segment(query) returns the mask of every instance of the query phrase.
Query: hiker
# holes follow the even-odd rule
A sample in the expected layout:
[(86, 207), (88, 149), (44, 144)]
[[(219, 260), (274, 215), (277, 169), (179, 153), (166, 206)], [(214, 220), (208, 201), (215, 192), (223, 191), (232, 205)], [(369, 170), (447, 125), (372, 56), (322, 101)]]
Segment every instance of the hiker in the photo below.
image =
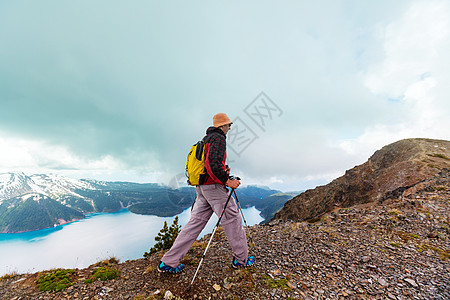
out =
[[(208, 128), (206, 132), (207, 136), (207, 141), (205, 147), (205, 167), (207, 175), (204, 183), (196, 186), (197, 197), (192, 210), (190, 219), (180, 232), (171, 248), (162, 258), (158, 266), (158, 272), (180, 273), (184, 268), (184, 265), (179, 263), (184, 257), (207, 223), (213, 212), (219, 216), (223, 209), (231, 191), (228, 191), (227, 187), (234, 189), (238, 188), (240, 184), (239, 180), (229, 178), (230, 170), (226, 164), (226, 136), (231, 127), (232, 122), (225, 113), (219, 113), (213, 116), (213, 126)], [(242, 220), (236, 203), (232, 197), (229, 202), (224, 212), (221, 223), (232, 249), (234, 256), (232, 263), (233, 268), (250, 266), (254, 264), (255, 260), (254, 256), (248, 256), (248, 246), (245, 231), (242, 225)]]

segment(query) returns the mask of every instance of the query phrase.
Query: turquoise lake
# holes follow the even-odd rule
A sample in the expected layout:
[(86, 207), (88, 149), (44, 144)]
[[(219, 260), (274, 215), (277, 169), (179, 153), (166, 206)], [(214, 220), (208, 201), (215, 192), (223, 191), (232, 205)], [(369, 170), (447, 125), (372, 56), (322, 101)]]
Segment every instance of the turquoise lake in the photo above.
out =
[[(30, 232), (14, 234), (0, 234), (0, 276), (11, 273), (29, 273), (56, 268), (84, 268), (99, 261), (113, 256), (119, 258), (121, 262), (132, 259), (142, 258), (144, 252), (148, 251), (155, 243), (154, 238), (163, 226), (164, 220), (170, 225), (175, 217), (162, 217), (134, 214), (125, 210), (114, 213), (103, 213), (91, 214), (82, 220), (52, 228)], [(249, 226), (260, 223), (263, 219), (256, 208), (252, 207), (242, 210)], [(214, 215), (199, 237), (211, 232), (217, 221), (217, 217)], [(190, 218), (190, 208), (178, 215), (180, 225), (185, 225)]]

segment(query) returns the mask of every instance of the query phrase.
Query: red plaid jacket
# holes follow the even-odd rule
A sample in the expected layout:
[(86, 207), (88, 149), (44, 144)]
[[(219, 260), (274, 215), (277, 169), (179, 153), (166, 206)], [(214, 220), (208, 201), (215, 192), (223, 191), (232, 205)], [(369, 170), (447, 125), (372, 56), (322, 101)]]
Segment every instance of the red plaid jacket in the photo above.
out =
[(220, 129), (215, 127), (209, 127), (206, 132), (207, 136), (207, 142), (205, 145), (205, 167), (208, 175), (206, 180), (204, 184), (220, 184), (224, 185), (228, 179), (228, 175), (226, 171), (226, 136), (224, 132)]

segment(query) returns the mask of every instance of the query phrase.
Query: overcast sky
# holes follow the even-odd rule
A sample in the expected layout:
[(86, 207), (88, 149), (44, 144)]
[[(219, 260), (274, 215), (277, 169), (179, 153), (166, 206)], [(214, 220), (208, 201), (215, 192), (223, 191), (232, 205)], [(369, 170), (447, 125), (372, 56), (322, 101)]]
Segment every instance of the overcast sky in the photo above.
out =
[(186, 155), (191, 145), (202, 138), (215, 113), (226, 112), (235, 123), (228, 136), (228, 158), (233, 174), (239, 175), (245, 184), (261, 184), (284, 190), (299, 190), (326, 183), (367, 160), (378, 148), (403, 138), (416, 137), (450, 139), (450, 1), (335, 1), (61, 1), (0, 1), (0, 172), (22, 171), (28, 174), (50, 172), (80, 178), (170, 183), (184, 172)]

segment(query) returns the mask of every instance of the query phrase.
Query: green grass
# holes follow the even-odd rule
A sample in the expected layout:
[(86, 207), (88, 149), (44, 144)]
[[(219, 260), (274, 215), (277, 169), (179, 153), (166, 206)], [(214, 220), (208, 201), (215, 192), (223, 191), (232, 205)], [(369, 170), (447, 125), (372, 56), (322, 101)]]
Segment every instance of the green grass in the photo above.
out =
[(107, 267), (99, 267), (93, 271), (91, 277), (84, 282), (87, 284), (94, 282), (92, 281), (100, 280), (105, 281), (114, 279), (120, 276), (120, 272), (116, 269)]
[(421, 253), (422, 252), (429, 250), (435, 251), (442, 261), (448, 261), (446, 260), (450, 259), (450, 253), (449, 249), (443, 249), (429, 244), (421, 243), (423, 244), (416, 245), (416, 250)]
[(58, 269), (42, 274), (36, 282), (38, 286), (41, 291), (54, 291), (58, 292), (74, 284), (74, 280), (72, 275), (75, 271), (72, 269)]
[(269, 288), (274, 289), (284, 289), (290, 291), (292, 291), (292, 289), (287, 285), (288, 281), (287, 279), (274, 279), (266, 275), (263, 276), (264, 280), (264, 284)]
[(397, 231), (397, 235), (404, 241), (408, 241), (414, 239), (419, 239), (420, 237), (418, 235), (401, 231)]

